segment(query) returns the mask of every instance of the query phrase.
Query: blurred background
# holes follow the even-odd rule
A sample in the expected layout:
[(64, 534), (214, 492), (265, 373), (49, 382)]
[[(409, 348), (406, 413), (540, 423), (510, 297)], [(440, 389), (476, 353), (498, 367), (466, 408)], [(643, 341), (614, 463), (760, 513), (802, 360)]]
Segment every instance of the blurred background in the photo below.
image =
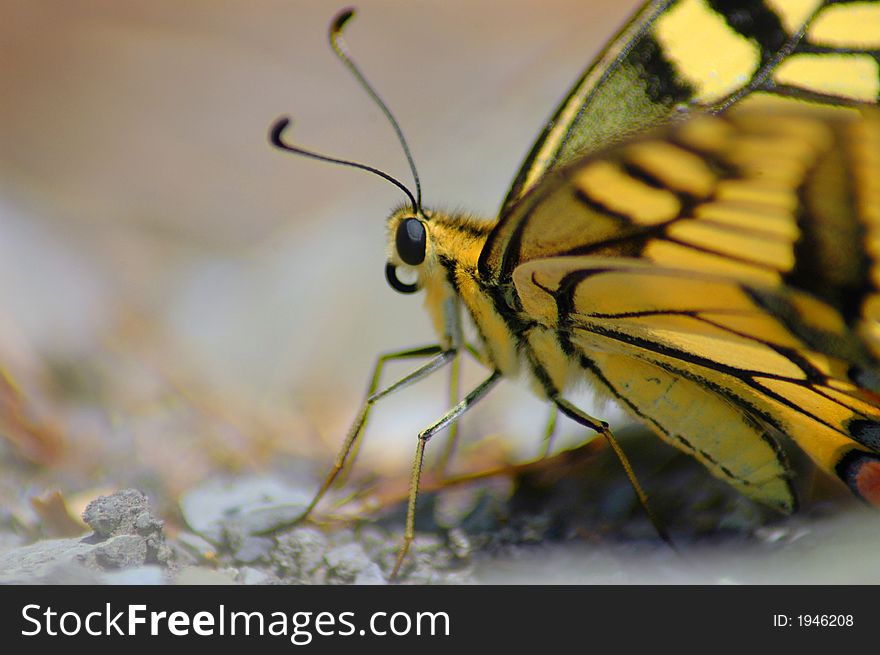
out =
[[(408, 169), (392, 129), (327, 47), (327, 25), (341, 6), (315, 0), (207, 1), (1, 0), (0, 57), (0, 391), (3, 466), (10, 472), (0, 484), (4, 499), (32, 498), (54, 488), (93, 496), (95, 487), (135, 485), (172, 505), (182, 491), (216, 472), (280, 468), (305, 457), (320, 471), (338, 447), (362, 397), (372, 364), (381, 352), (430, 343), (434, 337), (418, 296), (399, 296), (384, 282), (385, 216), (403, 197), (394, 187), (370, 175), (281, 153), (267, 145), (267, 128), (280, 113), (294, 116), (293, 138), (303, 146), (377, 166), (410, 184)], [(367, 0), (345, 34), (351, 52), (397, 116), (410, 142), (423, 181), (425, 204), (493, 216), (531, 142), (565, 91), (637, 2), (416, 2)], [(371, 425), (362, 460), (368, 469), (407, 475), (416, 432), (444, 410), (446, 377), (442, 374), (382, 406)], [(510, 383), (464, 421), (464, 440), (496, 434), (506, 456), (530, 458), (538, 453), (547, 408)], [(466, 386), (485, 374), (472, 365), (465, 370)], [(560, 444), (583, 433), (564, 425)], [(390, 367), (388, 380), (406, 369)]]

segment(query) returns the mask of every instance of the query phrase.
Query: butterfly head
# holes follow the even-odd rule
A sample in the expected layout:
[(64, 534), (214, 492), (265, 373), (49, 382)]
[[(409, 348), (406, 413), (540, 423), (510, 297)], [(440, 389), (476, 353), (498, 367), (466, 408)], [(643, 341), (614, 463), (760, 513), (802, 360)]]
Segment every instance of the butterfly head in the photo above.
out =
[(478, 266), (479, 257), (496, 222), (483, 220), (465, 213), (420, 209), (414, 210), (410, 203), (392, 212), (388, 219), (386, 279), (391, 287), (401, 293), (410, 294), (423, 291), (424, 304), (430, 316), (441, 346), (449, 347), (461, 341), (460, 307), (462, 303), (469, 308), (476, 296), (480, 296)]
[(386, 276), (391, 287), (402, 293), (412, 293), (422, 290), (427, 292), (429, 305), (435, 300), (441, 301), (462, 291), (460, 287), (467, 279), (474, 280), (478, 278), (478, 261), (488, 237), (497, 221), (489, 221), (464, 213), (418, 209), (414, 210), (412, 205), (406, 204), (392, 213), (388, 219), (387, 255)]
[(423, 211), (414, 209), (409, 204), (392, 213), (388, 220), (388, 262), (386, 266), (386, 278), (390, 286), (398, 292), (409, 294), (420, 290), (424, 285), (425, 279), (433, 267), (433, 249), (430, 242), (429, 219)]

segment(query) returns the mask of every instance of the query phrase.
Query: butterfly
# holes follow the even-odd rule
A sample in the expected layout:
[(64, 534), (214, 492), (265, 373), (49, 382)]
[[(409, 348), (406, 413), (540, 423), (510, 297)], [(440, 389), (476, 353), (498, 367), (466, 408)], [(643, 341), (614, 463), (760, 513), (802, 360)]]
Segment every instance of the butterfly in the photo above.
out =
[[(271, 129), (271, 143), (287, 151), (367, 169), (398, 185), (409, 201), (388, 218), (387, 281), (398, 293), (423, 293), (438, 343), (380, 357), (367, 398), (331, 471), (305, 515), (332, 485), (361, 434), (372, 406), (382, 398), (471, 354), (488, 368), (486, 379), (418, 435), (404, 541), (392, 576), (398, 572), (413, 534), (414, 513), (425, 447), (431, 437), (454, 422), (503, 378), (526, 377), (537, 394), (574, 421), (609, 438), (646, 508), (648, 502), (608, 424), (587, 414), (565, 395), (584, 381), (748, 497), (786, 513), (796, 510), (797, 499), (781, 440), (790, 439), (822, 469), (869, 503), (880, 505), (880, 114), (880, 1), (836, 2), (816, 0), (669, 0), (645, 4), (573, 86), (542, 131), (515, 178), (495, 221), (436, 211), (422, 205), (420, 184), (406, 143), (394, 118), (340, 45), (339, 36), (352, 11), (342, 12), (331, 28), (332, 47), (378, 103), (396, 129), (416, 180), (416, 195), (392, 177), (368, 166), (306, 152), (283, 139), (290, 120), (282, 119)], [(425, 359), (425, 363), (389, 386), (378, 388), (382, 366), (392, 359)], [(477, 339), (466, 340), (463, 323), (472, 324)]]

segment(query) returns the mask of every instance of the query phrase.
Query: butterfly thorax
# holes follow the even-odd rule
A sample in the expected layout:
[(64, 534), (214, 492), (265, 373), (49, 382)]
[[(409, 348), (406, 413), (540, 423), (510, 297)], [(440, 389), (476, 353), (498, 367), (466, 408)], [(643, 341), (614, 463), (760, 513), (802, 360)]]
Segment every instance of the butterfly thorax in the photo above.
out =
[[(425, 291), (425, 302), (442, 348), (459, 347), (465, 344), (461, 332), (461, 307), (477, 333), (477, 340), (467, 342), (480, 354), (484, 365), (511, 378), (525, 375), (540, 396), (565, 389), (570, 379), (583, 371), (560, 347), (553, 326), (522, 314), (521, 302), (511, 279), (505, 282), (486, 278), (479, 271), (480, 253), (484, 251), (487, 239), (497, 223), (465, 214), (423, 210), (420, 214), (405, 206), (394, 212), (389, 219), (389, 264), (417, 279), (405, 291)], [(417, 253), (423, 260), (417, 264), (412, 264), (417, 258), (411, 250), (419, 243)]]
[[(462, 305), (478, 334), (478, 343), (472, 344), (482, 356), (484, 363), (508, 376), (515, 376), (519, 370), (519, 357), (516, 337), (508, 324), (495, 308), (494, 295), (481, 278), (478, 269), (478, 261), (487, 239), (497, 222), (462, 213), (450, 213), (428, 210), (417, 212), (408, 206), (395, 210), (388, 220), (389, 243), (388, 250), (388, 262), (416, 280), (412, 289), (425, 292), (425, 305), (430, 315), (441, 346), (445, 348), (462, 345), (460, 312)], [(416, 265), (406, 261), (406, 221), (418, 220), (424, 229), (424, 259)], [(414, 233), (419, 227), (412, 223)]]

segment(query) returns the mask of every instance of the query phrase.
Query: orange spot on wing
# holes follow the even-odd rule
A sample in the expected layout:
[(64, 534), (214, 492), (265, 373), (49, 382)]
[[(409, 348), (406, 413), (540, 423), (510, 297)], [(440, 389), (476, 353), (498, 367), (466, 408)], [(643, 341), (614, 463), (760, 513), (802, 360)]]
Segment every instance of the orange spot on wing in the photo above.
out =
[(880, 508), (880, 461), (870, 460), (865, 462), (860, 466), (855, 478), (855, 484), (860, 495), (869, 503)]

